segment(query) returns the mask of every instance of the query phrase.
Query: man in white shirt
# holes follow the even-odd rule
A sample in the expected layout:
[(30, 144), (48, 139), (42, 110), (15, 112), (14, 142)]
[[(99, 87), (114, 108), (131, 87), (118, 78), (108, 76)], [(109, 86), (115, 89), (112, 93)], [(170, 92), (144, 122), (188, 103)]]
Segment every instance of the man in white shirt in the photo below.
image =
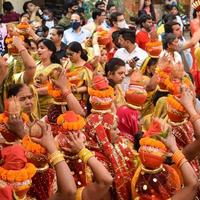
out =
[(125, 90), (129, 89), (128, 88), (130, 76), (134, 68), (140, 68), (144, 62), (147, 57), (148, 57), (148, 53), (142, 49), (138, 47), (136, 43), (135, 42), (135, 32), (131, 30), (127, 29), (121, 29), (119, 32), (119, 39), (118, 41), (121, 47), (121, 48), (117, 50), (114, 56), (115, 57), (122, 59), (126, 64), (126, 77), (123, 82), (122, 84), (122, 88)]
[(64, 36), (63, 34), (62, 42), (63, 42), (68, 45), (70, 43), (75, 41), (81, 43), (82, 43), (88, 38), (92, 35), (91, 34), (88, 30), (83, 29), (81, 25), (82, 25), (81, 17), (79, 13), (73, 13), (71, 16), (71, 28), (68, 29), (64, 31)]

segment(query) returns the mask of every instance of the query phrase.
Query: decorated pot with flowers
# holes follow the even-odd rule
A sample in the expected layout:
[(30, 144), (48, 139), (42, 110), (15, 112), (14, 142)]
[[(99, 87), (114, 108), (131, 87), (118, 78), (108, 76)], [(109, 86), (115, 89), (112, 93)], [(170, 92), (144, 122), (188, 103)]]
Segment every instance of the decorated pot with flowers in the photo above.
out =
[(183, 122), (185, 120), (186, 116), (186, 112), (185, 108), (181, 105), (182, 104), (178, 102), (173, 95), (169, 95), (167, 98), (167, 112), (169, 120), (176, 123), (177, 122)]
[(131, 76), (130, 83), (129, 87), (125, 94), (125, 98), (128, 104), (130, 104), (134, 106), (138, 106), (141, 107), (145, 102), (147, 98), (147, 93), (145, 89), (142, 75), (139, 71), (135, 71)]
[(35, 143), (31, 140), (31, 137), (40, 138), (42, 137), (43, 133), (42, 127), (41, 124), (43, 123), (37, 120), (28, 125), (28, 128), (29, 134), (26, 135), (22, 140), (22, 144), (26, 151), (26, 156), (29, 162), (33, 163), (36, 167), (40, 168), (45, 166), (47, 164), (48, 160), (46, 154), (46, 149), (39, 144)]
[(108, 82), (106, 78), (101, 75), (95, 75), (93, 78), (92, 83), (92, 87), (90, 87), (88, 88), (88, 92), (90, 96), (90, 103), (92, 104), (92, 108), (96, 110), (107, 110), (111, 108), (113, 102), (114, 92), (113, 88), (112, 87), (108, 85)]
[(4, 112), (0, 114), (0, 130), (1, 134), (5, 140), (5, 143), (8, 145), (13, 144), (13, 142), (17, 142), (19, 139), (19, 138), (16, 134), (9, 130), (7, 125), (9, 118), (16, 119), (21, 118), (25, 126), (30, 120), (29, 121), (29, 117), (26, 113), (22, 112), (20, 104), (16, 97), (11, 97), (13, 98), (6, 99), (4, 102), (4, 107), (5, 105)]
[(24, 37), (28, 37), (30, 35), (27, 33), (27, 29), (31, 26), (26, 22), (20, 22), (17, 26), (18, 31), (20, 34), (26, 36)]
[(20, 145), (16, 144), (15, 145), (7, 147), (2, 149), (1, 154), (2, 163), (0, 167), (0, 179), (6, 183), (6, 184), (11, 185), (15, 193), (15, 197), (18, 197), (15, 199), (27, 199), (26, 194), (30, 187), (32, 183), (32, 178), (35, 174), (36, 172), (36, 168), (33, 164), (28, 162), (25, 156), (24, 148)]
[(107, 31), (102, 28), (98, 28), (97, 30), (98, 36), (98, 41), (99, 45), (104, 45), (105, 46), (111, 42), (110, 35), (109, 37), (108, 31)]
[(139, 155), (140, 159), (144, 166), (150, 169), (154, 169), (160, 167), (163, 162), (164, 162), (165, 158), (165, 154), (167, 149), (166, 149), (165, 145), (161, 142), (157, 140), (150, 138), (143, 138), (140, 140), (140, 144), (141, 146), (139, 150)]
[[(19, 51), (18, 53), (18, 50), (13, 43), (13, 35), (10, 35), (8, 34), (5, 40), (5, 42), (7, 46), (9, 53), (11, 53), (13, 55), (18, 55)], [(23, 35), (19, 35), (20, 40), (24, 41), (24, 36)]]
[(74, 71), (67, 71), (67, 77), (70, 83), (75, 85), (79, 85), (77, 84), (79, 83), (81, 79), (79, 74), (76, 70)]
[(179, 176), (176, 170), (172, 167), (168, 165), (164, 164), (165, 157), (167, 152), (166, 146), (160, 141), (149, 137), (145, 137), (140, 140), (139, 156), (141, 161), (141, 164), (136, 171), (132, 179), (131, 183), (132, 197), (135, 199), (168, 199), (181, 189), (181, 184)]
[(154, 58), (158, 58), (160, 54), (161, 53), (163, 48), (162, 46), (162, 42), (160, 41), (159, 40), (158, 36), (156, 32), (157, 31), (151, 31), (150, 34), (150, 40), (146, 45), (146, 50), (149, 54), (150, 56)]

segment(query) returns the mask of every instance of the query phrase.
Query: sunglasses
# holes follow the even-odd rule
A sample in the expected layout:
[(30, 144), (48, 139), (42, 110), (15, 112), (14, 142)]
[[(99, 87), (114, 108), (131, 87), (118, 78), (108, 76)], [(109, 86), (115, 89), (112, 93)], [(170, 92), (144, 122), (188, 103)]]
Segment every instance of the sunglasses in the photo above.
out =
[(66, 52), (66, 55), (68, 56), (72, 56), (76, 53), (74, 52)]

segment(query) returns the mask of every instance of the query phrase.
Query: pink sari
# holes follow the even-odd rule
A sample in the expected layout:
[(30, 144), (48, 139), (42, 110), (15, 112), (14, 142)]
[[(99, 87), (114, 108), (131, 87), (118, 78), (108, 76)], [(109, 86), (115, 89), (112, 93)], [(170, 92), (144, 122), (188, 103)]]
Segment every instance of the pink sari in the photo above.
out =
[(124, 136), (133, 142), (134, 140), (134, 134), (138, 132), (138, 123), (139, 111), (135, 110), (124, 105), (125, 106), (122, 106), (117, 109), (118, 123), (118, 127), (122, 135)]

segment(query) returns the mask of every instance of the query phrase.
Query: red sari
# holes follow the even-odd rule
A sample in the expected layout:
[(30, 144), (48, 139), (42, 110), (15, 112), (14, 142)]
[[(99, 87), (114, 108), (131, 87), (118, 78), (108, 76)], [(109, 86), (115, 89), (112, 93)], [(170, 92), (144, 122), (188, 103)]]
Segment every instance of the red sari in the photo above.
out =
[[(181, 149), (182, 149), (186, 146), (194, 141), (194, 130), (192, 125), (190, 121), (187, 122), (181, 125), (175, 126), (172, 125), (172, 134), (175, 136), (178, 148)], [(199, 171), (199, 163), (197, 159), (195, 159), (190, 162), (195, 172), (198, 173)]]
[[(86, 134), (90, 137), (92, 142), (96, 141), (96, 144), (105, 156), (107, 157), (114, 172), (114, 187), (116, 191), (117, 199), (120, 200), (126, 200), (131, 199), (131, 188), (130, 186), (131, 178), (134, 174), (137, 165), (134, 161), (136, 157), (135, 156), (135, 151), (131, 148), (132, 144), (130, 141), (121, 136), (118, 137), (118, 139), (111, 143), (112, 136), (110, 131), (108, 127), (112, 124), (114, 127), (113, 115), (109, 113), (100, 115), (98, 114), (93, 114), (89, 115), (87, 119), (86, 130)], [(91, 150), (94, 147), (89, 145)]]

